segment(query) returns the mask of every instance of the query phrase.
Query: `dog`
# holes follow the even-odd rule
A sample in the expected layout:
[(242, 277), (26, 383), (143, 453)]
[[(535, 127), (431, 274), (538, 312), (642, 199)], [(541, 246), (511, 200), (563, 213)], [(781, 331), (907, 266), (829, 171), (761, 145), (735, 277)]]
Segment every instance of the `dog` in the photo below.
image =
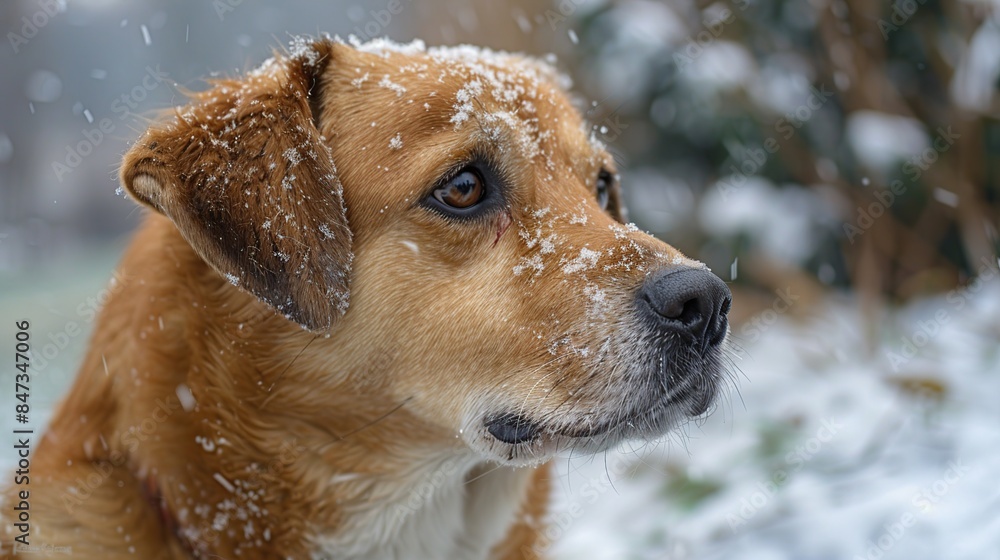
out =
[(150, 211), (122, 260), (78, 376), (31, 461), (31, 543), (38, 546), (68, 547), (77, 558), (173, 558), (499, 559), (537, 558), (549, 547), (543, 533), (550, 482), (549, 460), (559, 452), (599, 453), (629, 439), (651, 440), (710, 410), (723, 382), (731, 292), (708, 268), (626, 222), (616, 163), (566, 94), (568, 80), (544, 61), (472, 47), (426, 48), (422, 43), (360, 42), (323, 37), (301, 39), (240, 79), (221, 79), (149, 128), (126, 153), (119, 175), (125, 192)]

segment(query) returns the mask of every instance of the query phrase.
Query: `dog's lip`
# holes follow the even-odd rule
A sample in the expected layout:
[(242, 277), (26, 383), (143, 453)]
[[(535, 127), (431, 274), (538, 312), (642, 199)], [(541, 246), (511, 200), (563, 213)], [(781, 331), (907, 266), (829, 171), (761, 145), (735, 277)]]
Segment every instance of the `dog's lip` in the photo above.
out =
[(503, 443), (514, 445), (536, 442), (546, 435), (567, 437), (577, 439), (595, 437), (611, 431), (624, 423), (628, 423), (627, 419), (616, 422), (608, 421), (584, 428), (570, 427), (551, 429), (545, 429), (522, 415), (510, 413), (506, 413), (490, 417), (484, 423), (487, 432), (494, 438)]
[(495, 416), (485, 422), (486, 429), (493, 437), (502, 442), (513, 445), (535, 441), (542, 434), (537, 424), (522, 415), (506, 413)]
[[(615, 420), (608, 420), (584, 427), (579, 427), (579, 422), (575, 425), (558, 430), (556, 433), (561, 436), (576, 439), (583, 439), (604, 436), (614, 431), (622, 431), (629, 427), (633, 427), (634, 421), (638, 415), (634, 414), (626, 414)], [(669, 405), (663, 405), (662, 408), (650, 409), (656, 411), (656, 414), (662, 413)]]
[(558, 435), (576, 439), (592, 438), (606, 435), (614, 431), (625, 432), (631, 428), (638, 436), (651, 435), (639, 433), (635, 425), (637, 419), (644, 418), (657, 418), (674, 409), (683, 410), (685, 415), (692, 418), (703, 415), (710, 408), (716, 397), (716, 389), (712, 387), (689, 393), (683, 393), (654, 404), (643, 411), (636, 409), (620, 415), (615, 420), (606, 420), (581, 428), (577, 422), (575, 426), (569, 426), (555, 431)]

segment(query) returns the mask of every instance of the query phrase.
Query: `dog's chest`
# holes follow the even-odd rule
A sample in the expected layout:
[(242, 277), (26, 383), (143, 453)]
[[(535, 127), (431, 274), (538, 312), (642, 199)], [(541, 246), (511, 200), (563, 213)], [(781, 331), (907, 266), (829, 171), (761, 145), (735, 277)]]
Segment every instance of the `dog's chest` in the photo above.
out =
[(460, 560), (487, 560), (491, 548), (503, 539), (516, 519), (519, 507), (523, 503), (531, 471), (527, 469), (486, 467), (485, 474), (473, 473), (471, 478), (467, 478), (471, 466), (445, 461), (414, 473), (401, 483), (394, 484), (385, 497), (358, 508), (335, 534), (321, 535), (315, 539), (314, 559), (387, 560), (422, 558)]

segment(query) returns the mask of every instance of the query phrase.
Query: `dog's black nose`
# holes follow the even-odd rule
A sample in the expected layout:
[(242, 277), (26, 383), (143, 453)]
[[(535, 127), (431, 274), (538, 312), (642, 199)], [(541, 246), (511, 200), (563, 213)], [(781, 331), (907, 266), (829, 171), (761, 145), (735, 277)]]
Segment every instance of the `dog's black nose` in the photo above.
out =
[(638, 292), (639, 307), (644, 309), (648, 320), (662, 332), (681, 334), (692, 338), (702, 352), (722, 342), (726, 334), (728, 323), (727, 317), (731, 304), (731, 292), (723, 281), (707, 269), (682, 268), (660, 270), (650, 275)]

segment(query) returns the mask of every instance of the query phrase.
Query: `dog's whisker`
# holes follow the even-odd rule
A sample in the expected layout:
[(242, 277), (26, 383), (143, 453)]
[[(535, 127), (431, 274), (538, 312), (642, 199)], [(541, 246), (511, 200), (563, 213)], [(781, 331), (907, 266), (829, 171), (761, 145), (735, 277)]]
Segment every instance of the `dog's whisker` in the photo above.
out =
[[(557, 371), (552, 371), (545, 374), (535, 382), (526, 394), (521, 404), (517, 415), (518, 421), (518, 425), (520, 425), (520, 420), (523, 416), (526, 407), (533, 391), (546, 379), (552, 375), (556, 375)], [(539, 367), (534, 371), (539, 371), (546, 365), (553, 363), (560, 358), (556, 358), (544, 365)]]
[(463, 482), (463, 485), (467, 485), (480, 479), (506, 466), (501, 464), (494, 467), (482, 473), (481, 473), (474, 477)]
[(258, 409), (263, 409), (276, 397), (277, 393), (272, 393), (273, 389), (295, 362), (308, 348), (317, 339), (322, 335), (314, 335), (282, 370), (274, 381), (270, 385), (265, 391), (271, 395), (264, 399), (258, 407)]
[(413, 397), (408, 397), (390, 410), (371, 421), (361, 426), (356, 429), (339, 436), (334, 440), (326, 444), (319, 449), (321, 453), (326, 451), (332, 445), (342, 442), (355, 435), (385, 420), (395, 413), (403, 408)]

